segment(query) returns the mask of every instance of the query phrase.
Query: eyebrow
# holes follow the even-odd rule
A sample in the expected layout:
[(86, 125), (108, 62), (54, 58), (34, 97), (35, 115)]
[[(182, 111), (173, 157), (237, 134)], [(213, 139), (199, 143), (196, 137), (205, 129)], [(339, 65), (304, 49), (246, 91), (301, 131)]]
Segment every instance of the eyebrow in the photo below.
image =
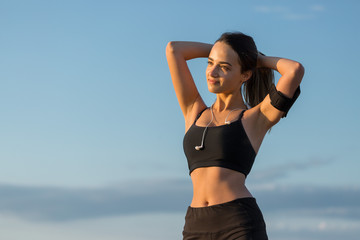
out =
[[(226, 64), (232, 66), (230, 63), (223, 61), (218, 62), (221, 64)], [(212, 61), (213, 61), (215, 60), (209, 57), (208, 59)]]

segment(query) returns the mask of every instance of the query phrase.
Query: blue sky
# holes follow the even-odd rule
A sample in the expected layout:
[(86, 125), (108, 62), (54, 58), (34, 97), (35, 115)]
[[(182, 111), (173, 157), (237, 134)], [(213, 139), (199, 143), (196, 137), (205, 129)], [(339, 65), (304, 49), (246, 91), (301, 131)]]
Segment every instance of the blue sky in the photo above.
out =
[[(358, 28), (360, 3), (355, 1), (194, 1), (0, 1), (0, 158), (0, 236), (10, 239), (22, 239), (26, 236), (35, 239), (64, 239), (180, 239), (186, 207), (190, 203), (192, 190), (182, 146), (184, 123), (171, 82), (165, 55), (165, 47), (168, 41), (175, 40), (214, 42), (224, 31), (241, 31), (254, 37), (259, 50), (268, 55), (284, 57), (301, 61), (306, 70), (302, 85), (302, 93), (286, 118), (280, 121), (265, 138), (247, 183), (263, 210), (271, 239), (335, 239), (341, 238), (354, 239), (360, 232), (359, 124), (360, 108), (356, 100), (360, 83), (357, 75), (360, 35)], [(216, 98), (207, 91), (205, 76), (206, 59), (195, 59), (188, 63), (204, 100), (210, 105)], [(137, 223), (145, 227), (143, 231), (136, 229)]]

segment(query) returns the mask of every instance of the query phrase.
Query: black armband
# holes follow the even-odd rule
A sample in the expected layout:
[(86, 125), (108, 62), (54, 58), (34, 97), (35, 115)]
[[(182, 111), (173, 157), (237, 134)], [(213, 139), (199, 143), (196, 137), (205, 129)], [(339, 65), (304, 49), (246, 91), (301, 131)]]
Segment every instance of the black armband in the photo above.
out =
[(289, 98), (276, 89), (275, 85), (273, 84), (272, 83), (269, 94), (271, 102), (272, 105), (277, 109), (284, 112), (284, 116), (285, 118), (289, 110), (292, 106), (300, 94), (300, 86), (297, 88), (292, 98)]

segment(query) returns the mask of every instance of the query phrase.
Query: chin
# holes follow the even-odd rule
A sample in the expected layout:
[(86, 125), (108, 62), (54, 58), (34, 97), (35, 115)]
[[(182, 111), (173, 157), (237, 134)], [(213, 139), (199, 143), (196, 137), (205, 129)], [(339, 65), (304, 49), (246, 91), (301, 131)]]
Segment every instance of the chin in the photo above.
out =
[(212, 87), (208, 87), (208, 91), (212, 93), (216, 93), (214, 94), (218, 93), (221, 93), (222, 92), (221, 89)]

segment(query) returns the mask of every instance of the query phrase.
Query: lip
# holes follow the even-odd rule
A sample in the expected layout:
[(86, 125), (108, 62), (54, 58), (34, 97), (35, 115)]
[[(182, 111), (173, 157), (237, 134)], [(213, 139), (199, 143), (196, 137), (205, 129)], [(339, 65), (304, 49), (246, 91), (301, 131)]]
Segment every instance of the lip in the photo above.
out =
[(208, 83), (213, 84), (217, 84), (219, 82), (211, 79), (210, 80), (209, 78)]

